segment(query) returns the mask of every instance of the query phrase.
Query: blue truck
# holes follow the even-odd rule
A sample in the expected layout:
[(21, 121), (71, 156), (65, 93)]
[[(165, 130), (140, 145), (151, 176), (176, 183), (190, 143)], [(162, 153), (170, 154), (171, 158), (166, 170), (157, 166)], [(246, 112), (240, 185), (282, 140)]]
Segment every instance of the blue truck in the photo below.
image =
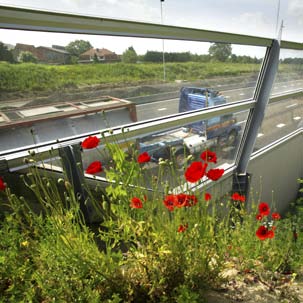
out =
[[(177, 163), (181, 166), (184, 162), (184, 158), (186, 155), (199, 153), (207, 148), (216, 147), (222, 148), (235, 146), (240, 133), (241, 127), (237, 122), (236, 117), (231, 113), (226, 115), (218, 116), (205, 120), (189, 124), (177, 129), (154, 134), (144, 137), (139, 140), (139, 146), (140, 152), (148, 152), (154, 161), (158, 162), (159, 158), (168, 159), (172, 158), (172, 150)], [(226, 104), (226, 98), (217, 91), (208, 88), (188, 87), (184, 87), (180, 89), (179, 108), (180, 113)]]

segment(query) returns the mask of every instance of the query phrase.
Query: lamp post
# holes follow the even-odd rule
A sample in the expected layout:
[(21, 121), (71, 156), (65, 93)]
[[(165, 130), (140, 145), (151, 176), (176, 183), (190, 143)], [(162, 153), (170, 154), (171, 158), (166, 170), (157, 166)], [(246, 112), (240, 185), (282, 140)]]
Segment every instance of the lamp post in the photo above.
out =
[[(164, 44), (164, 39), (162, 39), (162, 51), (163, 67), (163, 79), (165, 83), (166, 80), (166, 76), (165, 63), (165, 59)], [(165, 0), (160, 0), (160, 4), (161, 16), (161, 22), (163, 26), (163, 9), (162, 4), (164, 1)]]

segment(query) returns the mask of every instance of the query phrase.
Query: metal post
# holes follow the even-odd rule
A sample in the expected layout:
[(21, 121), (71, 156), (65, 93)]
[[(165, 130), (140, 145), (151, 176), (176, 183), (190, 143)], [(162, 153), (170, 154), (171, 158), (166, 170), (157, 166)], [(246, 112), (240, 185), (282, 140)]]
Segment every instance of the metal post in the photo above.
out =
[(280, 0), (278, 0), (277, 13), (276, 23), (275, 34), (278, 34), (279, 18), (280, 12)]
[(86, 191), (83, 186), (84, 184), (84, 178), (82, 164), (80, 147), (78, 144), (73, 146), (67, 146), (59, 149), (59, 155), (61, 156), (63, 168), (66, 173), (68, 180), (72, 184), (74, 192), (80, 204), (80, 209), (82, 212), (86, 223), (92, 223), (91, 221), (93, 217), (93, 208), (90, 204), (88, 200), (88, 196)]
[[(162, 39), (162, 51), (163, 67), (163, 79), (165, 83), (166, 80), (166, 76), (165, 61), (164, 43), (164, 39)], [(161, 23), (163, 26), (163, 9), (162, 4), (164, 1), (165, 0), (160, 0), (160, 4), (161, 16)]]
[(279, 62), (280, 44), (278, 40), (273, 40), (271, 47), (267, 49), (267, 52), (264, 60), (263, 67), (258, 80), (255, 94), (256, 104), (254, 108), (251, 111), (247, 121), (247, 125), (240, 148), (240, 155), (237, 162), (236, 175), (233, 182), (233, 191), (238, 190), (247, 196), (249, 191), (248, 185), (249, 181), (249, 174), (246, 172), (249, 160), (251, 156), (257, 136), (258, 132), (263, 120), (265, 111), (270, 95), (277, 71)]

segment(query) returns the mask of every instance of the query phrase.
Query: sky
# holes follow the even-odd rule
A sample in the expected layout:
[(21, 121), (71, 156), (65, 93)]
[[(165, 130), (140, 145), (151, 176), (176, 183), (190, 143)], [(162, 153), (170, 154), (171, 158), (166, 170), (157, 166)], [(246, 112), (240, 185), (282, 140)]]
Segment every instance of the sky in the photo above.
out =
[[(0, 5), (14, 6), (28, 8), (41, 9), (51, 11), (73, 13), (110, 18), (145, 22), (179, 26), (234, 33), (270, 38), (277, 38), (277, 30), (283, 22), (282, 40), (303, 42), (303, 0), (166, 0), (162, 2), (158, 0), (46, 0), (0, 0)], [(38, 46), (50, 46), (54, 44), (66, 46), (69, 42), (79, 39), (90, 41), (94, 48), (106, 48), (119, 54), (123, 53), (129, 46), (133, 46), (138, 54), (143, 54), (148, 50), (163, 51), (162, 39), (150, 39), (130, 38), (66, 34), (26, 32), (0, 29), (0, 41), (10, 44), (23, 43)], [(188, 51), (192, 53), (203, 54), (208, 53), (209, 43), (176, 41), (167, 40), (163, 42), (165, 51), (170, 52)], [(240, 55), (246, 54), (252, 56), (263, 57), (266, 49), (257, 47), (233, 45), (233, 53)]]

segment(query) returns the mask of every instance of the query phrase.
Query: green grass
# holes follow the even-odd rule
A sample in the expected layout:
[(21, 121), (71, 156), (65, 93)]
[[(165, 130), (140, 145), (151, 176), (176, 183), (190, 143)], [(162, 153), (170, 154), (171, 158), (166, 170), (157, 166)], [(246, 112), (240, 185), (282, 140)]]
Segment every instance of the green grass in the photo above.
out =
[[(75, 65), (57, 66), (52, 66), (40, 64), (11, 64), (3, 62), (0, 65), (0, 91), (5, 92), (38, 92), (59, 90), (90, 85), (115, 84), (131, 84), (155, 82), (162, 82), (163, 76), (163, 68), (162, 64), (149, 63), (135, 64), (126, 64), (122, 63), (106, 64)], [(260, 66), (257, 64), (243, 64), (221, 63), (218, 62), (208, 63), (186, 62), (188, 63), (166, 63), (166, 78), (168, 82), (178, 79), (189, 80), (193, 80), (210, 78), (216, 76), (237, 76), (246, 73), (258, 72)]]

